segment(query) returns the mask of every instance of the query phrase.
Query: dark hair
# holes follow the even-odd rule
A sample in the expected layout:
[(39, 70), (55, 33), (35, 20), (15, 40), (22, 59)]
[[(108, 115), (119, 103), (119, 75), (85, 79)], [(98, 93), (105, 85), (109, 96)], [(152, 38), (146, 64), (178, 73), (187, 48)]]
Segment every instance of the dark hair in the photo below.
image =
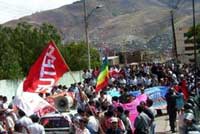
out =
[(112, 98), (113, 101), (118, 101), (120, 99), (116, 96), (115, 96), (113, 97)]
[(1, 111), (0, 113), (0, 117), (1, 116), (5, 115), (5, 112)]
[(137, 106), (137, 110), (140, 114), (143, 110), (143, 109), (141, 105), (139, 105)]
[(7, 97), (5, 95), (3, 98), (3, 102), (7, 102)]
[(141, 101), (140, 104), (141, 105), (146, 105), (145, 101)]
[(88, 118), (87, 117), (83, 117), (78, 121), (85, 123), (83, 124), (87, 124), (88, 122)]
[(114, 115), (113, 111), (107, 111), (106, 113), (105, 111), (105, 116), (112, 117)]
[(123, 107), (122, 106), (118, 106), (117, 109), (118, 112), (123, 113), (124, 111)]
[(84, 111), (80, 108), (78, 108), (77, 111), (78, 114), (84, 113)]
[(106, 94), (106, 92), (104, 91), (100, 91), (100, 94)]
[(36, 115), (31, 115), (30, 117), (33, 122), (38, 122), (39, 121), (39, 117)]
[(46, 97), (49, 97), (50, 95), (50, 93), (46, 93)]
[(23, 128), (21, 124), (20, 123), (16, 123), (14, 127), (14, 130), (17, 132), (22, 132), (22, 128)]
[(153, 105), (153, 100), (148, 98), (146, 102), (147, 106), (150, 107)]
[(91, 99), (88, 103), (90, 104), (88, 105), (92, 105), (96, 103), (92, 100)]
[(108, 109), (108, 105), (105, 103), (104, 102), (101, 106), (101, 109), (104, 111)]
[(19, 109), (18, 113), (20, 117), (22, 117), (26, 115), (25, 112), (20, 109)]
[(39, 93), (38, 95), (43, 98), (43, 93)]
[(92, 110), (93, 109), (89, 109), (87, 112), (88, 115), (91, 116), (93, 115)]
[(126, 115), (127, 115), (131, 112), (129, 110), (125, 110), (124, 113)]

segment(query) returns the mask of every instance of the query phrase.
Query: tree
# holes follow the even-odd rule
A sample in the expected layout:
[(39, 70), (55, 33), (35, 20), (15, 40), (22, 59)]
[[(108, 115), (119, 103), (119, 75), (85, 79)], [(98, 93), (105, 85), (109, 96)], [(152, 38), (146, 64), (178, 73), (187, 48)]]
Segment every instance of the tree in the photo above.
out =
[[(195, 28), (196, 28), (196, 47), (198, 51), (197, 56), (197, 64), (200, 64), (200, 58), (199, 60), (200, 56), (200, 23), (198, 24), (197, 24)], [(193, 37), (193, 32), (194, 34), (193, 30), (194, 32), (194, 27), (190, 27), (189, 31), (186, 33), (185, 32), (186, 40), (185, 41), (189, 43), (193, 43), (194, 42)]]
[[(190, 27), (189, 31), (185, 34), (187, 38), (186, 41), (191, 42), (192, 44), (193, 40), (193, 35), (194, 27)], [(196, 42), (198, 47), (196, 48), (199, 48), (200, 40), (200, 24), (197, 24), (196, 27)]]
[[(82, 42), (73, 42), (66, 44), (61, 47), (60, 46), (60, 50), (63, 56), (70, 68), (74, 71), (82, 70), (88, 68), (88, 58), (87, 47), (86, 43)], [(97, 50), (93, 48), (90, 48), (91, 56), (91, 67), (93, 68), (99, 66), (100, 66), (100, 56)]]
[(18, 61), (18, 56), (17, 58), (15, 50), (12, 46), (11, 43), (11, 39), (13, 32), (11, 28), (5, 27), (0, 26), (0, 41), (1, 39), (0, 46), (0, 79), (14, 79), (22, 77), (22, 69)]
[[(37, 59), (50, 40), (54, 40), (61, 52), (65, 60), (72, 70), (79, 70), (88, 68), (88, 62), (87, 45), (83, 42), (73, 42), (65, 45), (61, 45), (61, 37), (55, 27), (49, 24), (43, 24), (40, 26), (35, 26), (24, 22), (17, 24), (17, 26), (13, 28), (0, 26), (0, 41), (1, 39), (0, 46), (0, 79), (19, 79), (24, 77), (28, 75), (29, 70), (32, 65)], [(95, 66), (100, 66), (100, 58), (99, 54), (97, 50), (93, 48), (90, 49), (91, 57), (91, 64), (92, 68), (97, 67)]]
[(57, 45), (61, 45), (61, 38), (58, 32), (55, 27), (49, 24), (43, 24), (40, 26), (34, 26), (25, 22), (24, 22), (17, 24), (16, 28), (5, 27), (1, 26), (0, 29), (0, 37), (1, 41), (0, 46), (0, 79), (15, 79), (22, 78), (27, 75), (28, 72), (31, 66), (36, 60), (39, 56), (44, 48), (50, 40), (54, 40), (55, 41)]

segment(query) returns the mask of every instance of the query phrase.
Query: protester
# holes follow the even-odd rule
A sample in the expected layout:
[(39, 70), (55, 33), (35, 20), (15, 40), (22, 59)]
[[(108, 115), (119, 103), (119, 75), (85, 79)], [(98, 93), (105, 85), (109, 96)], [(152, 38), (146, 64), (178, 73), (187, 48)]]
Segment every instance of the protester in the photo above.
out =
[(155, 129), (156, 125), (154, 120), (156, 115), (156, 111), (153, 107), (153, 101), (152, 100), (148, 98), (146, 102), (146, 106), (147, 106), (149, 111), (150, 111), (151, 114), (152, 112), (152, 116), (148, 116), (151, 118), (150, 133), (148, 134), (155, 134)]
[(3, 100), (2, 105), (3, 110), (4, 109), (8, 109), (8, 104), (9, 106), (7, 98), (5, 95), (2, 100)]
[[(101, 133), (101, 129), (105, 134), (120, 133), (132, 134), (134, 129), (135, 134), (155, 134), (155, 116), (160, 114), (159, 111), (166, 107), (166, 101), (167, 103), (167, 111), (169, 116), (170, 127), (173, 133), (177, 130), (175, 128), (176, 114), (177, 110), (180, 111), (178, 118), (183, 123), (189, 123), (188, 119), (183, 119), (183, 115), (188, 111), (192, 111), (195, 117), (198, 110), (198, 103), (191, 100), (191, 91), (189, 95), (188, 90), (194, 91), (194, 75), (191, 66), (180, 66), (155, 63), (154, 64), (148, 63), (149, 64), (144, 63), (132, 68), (131, 66), (121, 67), (114, 67), (110, 68), (109, 77), (109, 84), (103, 88), (98, 92), (95, 91), (95, 87), (96, 79), (99, 73), (99, 69), (93, 70), (91, 74), (90, 70), (85, 69), (82, 76), (85, 81), (72, 84), (69, 88), (61, 85), (55, 86), (49, 94), (49, 96), (69, 92), (74, 94), (74, 98), (75, 109), (77, 109), (77, 113), (73, 118), (73, 124), (76, 134), (93, 134)], [(23, 133), (25, 133), (24, 129), (34, 124), (29, 117), (27, 117), (23, 111), (19, 109), (19, 119), (13, 121), (16, 127), (15, 131), (21, 133), (21, 128), (18, 123), (23, 126)], [(0, 110), (8, 109), (6, 100), (4, 96), (0, 96)], [(160, 91), (152, 94), (151, 89), (154, 90), (154, 87), (161, 89), (160, 86), (170, 90), (167, 94)], [(0, 130), (4, 131), (9, 131), (9, 129), (5, 127), (5, 125), (0, 123)], [(154, 101), (164, 101), (164, 103), (159, 103), (159, 106), (155, 105)], [(182, 109), (184, 102), (189, 108)], [(177, 85), (179, 90), (173, 90)], [(159, 100), (155, 100), (154, 98), (160, 96)], [(111, 92), (116, 93), (112, 97)], [(151, 94), (147, 94), (147, 89)], [(6, 114), (6, 117), (11, 115)], [(11, 131), (14, 131), (13, 126)], [(153, 97), (153, 100), (149, 99)]]
[(177, 111), (180, 112), (184, 105), (184, 96), (181, 90), (180, 89), (177, 93), (176, 104)]
[(175, 128), (177, 127), (175, 126), (176, 122), (177, 112), (176, 114), (177, 110), (176, 105), (177, 94), (176, 96), (175, 92), (173, 88), (170, 88), (168, 92), (165, 97), (166, 97), (167, 105), (167, 111), (169, 116), (169, 120), (170, 126), (172, 133), (175, 133), (176, 132)]
[(132, 134), (133, 132), (133, 127), (129, 118), (129, 113), (131, 113), (127, 110), (125, 110), (124, 113), (126, 116), (127, 124), (128, 122), (127, 126), (126, 131), (127, 129), (127, 134)]
[(124, 131), (120, 128), (118, 126), (118, 118), (114, 117), (112, 117), (111, 120), (111, 127), (106, 130), (106, 134), (124, 134)]
[(38, 123), (39, 119), (40, 118), (36, 115), (32, 115), (31, 118), (31, 119), (33, 123), (29, 125), (27, 126), (29, 127), (27, 127), (30, 134), (45, 134), (44, 127), (43, 125), (42, 127), (42, 125)]
[(79, 120), (74, 122), (75, 132), (75, 134), (92, 134), (90, 132), (86, 127), (88, 122), (88, 118), (86, 117), (81, 117), (83, 118), (79, 118)]
[(123, 123), (125, 127), (125, 129), (126, 131), (130, 129), (129, 123), (127, 119), (125, 113), (124, 115), (124, 110), (122, 106), (119, 106), (116, 108), (117, 116)]
[(21, 124), (17, 123), (16, 123), (14, 127), (14, 131), (13, 134), (23, 134), (23, 128)]
[(196, 134), (200, 133), (200, 126), (197, 125), (194, 120), (194, 115), (191, 113), (186, 113), (184, 118), (185, 120), (184, 119), (185, 123), (185, 134), (187, 134), (191, 132), (194, 133), (198, 133)]
[(100, 125), (98, 119), (96, 119), (95, 115), (95, 111), (92, 112), (93, 109), (88, 109), (86, 113), (87, 113), (88, 121), (87, 126), (86, 126), (90, 132), (92, 134), (98, 134), (100, 127)]
[(149, 134), (149, 130), (151, 122), (151, 119), (147, 116), (149, 115), (145, 114), (141, 105), (138, 105), (137, 108), (137, 110), (139, 114), (136, 118), (134, 124), (135, 129), (134, 134)]
[(20, 110), (18, 111), (19, 119), (15, 122), (22, 125), (23, 127), (23, 132), (24, 134), (28, 133), (27, 130), (28, 126), (32, 124), (33, 123), (31, 119), (27, 116), (26, 115), (22, 110)]

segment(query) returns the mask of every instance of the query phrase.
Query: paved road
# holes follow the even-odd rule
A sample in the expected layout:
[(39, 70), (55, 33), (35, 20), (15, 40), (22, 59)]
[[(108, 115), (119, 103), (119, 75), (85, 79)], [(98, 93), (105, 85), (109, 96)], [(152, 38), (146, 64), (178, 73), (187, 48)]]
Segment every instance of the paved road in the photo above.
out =
[[(155, 121), (156, 123), (156, 131), (155, 129), (156, 133), (157, 134), (172, 134), (170, 130), (169, 122), (168, 117), (168, 115), (164, 115), (162, 116), (156, 117)], [(178, 132), (175, 133), (178, 134)], [(174, 132), (173, 134), (175, 134)]]

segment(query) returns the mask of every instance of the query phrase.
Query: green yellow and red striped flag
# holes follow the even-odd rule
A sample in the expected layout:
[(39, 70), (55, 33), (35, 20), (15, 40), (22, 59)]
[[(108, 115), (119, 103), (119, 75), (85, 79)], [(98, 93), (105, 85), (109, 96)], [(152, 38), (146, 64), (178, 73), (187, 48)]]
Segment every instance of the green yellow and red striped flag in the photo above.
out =
[(100, 92), (99, 91), (107, 86), (109, 81), (109, 74), (108, 65), (108, 61), (107, 56), (106, 56), (103, 61), (103, 63), (101, 67), (101, 71), (98, 76), (97, 80), (96, 89), (95, 88), (96, 92)]

